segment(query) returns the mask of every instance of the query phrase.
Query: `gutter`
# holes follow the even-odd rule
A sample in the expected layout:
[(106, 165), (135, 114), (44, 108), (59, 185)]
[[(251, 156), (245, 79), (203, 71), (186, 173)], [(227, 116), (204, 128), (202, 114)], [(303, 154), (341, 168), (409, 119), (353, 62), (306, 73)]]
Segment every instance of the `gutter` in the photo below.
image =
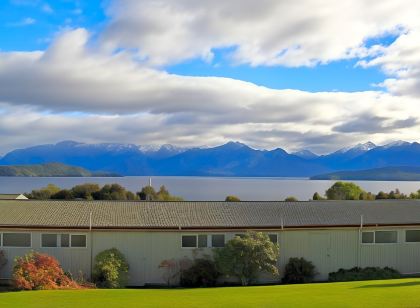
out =
[[(7, 230), (13, 229), (20, 230), (26, 230), (30, 229), (35, 230), (69, 230), (92, 231), (104, 231), (108, 230), (113, 231), (125, 231), (123, 230), (132, 231), (168, 231), (191, 230), (197, 231), (198, 230), (242, 230), (246, 229), (259, 230), (275, 230), (298, 229), (317, 229), (354, 228), (361, 228), (360, 224), (343, 225), (337, 224), (339, 225), (299, 225), (295, 226), (293, 225), (285, 226), (281, 225), (279, 226), (275, 225), (271, 226), (200, 226), (155, 226), (140, 227), (134, 226), (63, 226), (41, 225), (29, 225), (25, 226), (19, 225), (0, 225), (0, 230), (4, 229)], [(363, 224), (363, 228), (370, 227), (399, 227), (420, 226), (420, 223), (402, 223), (400, 224)]]

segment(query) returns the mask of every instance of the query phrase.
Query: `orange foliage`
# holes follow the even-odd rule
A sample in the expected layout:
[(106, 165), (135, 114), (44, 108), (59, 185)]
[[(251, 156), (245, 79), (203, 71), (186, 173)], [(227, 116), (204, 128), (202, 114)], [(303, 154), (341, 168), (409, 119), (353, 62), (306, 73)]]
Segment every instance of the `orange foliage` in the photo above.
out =
[(65, 274), (58, 261), (53, 257), (48, 255), (35, 252), (31, 252), (25, 256), (16, 258), (13, 272), (14, 284), (16, 288), (23, 290), (33, 290), (64, 289), (78, 289), (82, 287), (79, 284), (70, 278)]

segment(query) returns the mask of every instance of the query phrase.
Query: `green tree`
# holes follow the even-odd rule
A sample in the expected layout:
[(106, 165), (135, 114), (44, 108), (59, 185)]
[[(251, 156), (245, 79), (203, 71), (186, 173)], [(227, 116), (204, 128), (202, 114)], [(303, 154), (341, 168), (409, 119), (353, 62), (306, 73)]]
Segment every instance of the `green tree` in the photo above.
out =
[(299, 200), (297, 198), (293, 196), (290, 196), (284, 199), (286, 200), (283, 201), (288, 202), (296, 202)]
[(382, 191), (381, 191), (376, 195), (375, 199), (379, 200), (384, 199), (388, 199), (388, 194)]
[(50, 199), (52, 195), (56, 194), (60, 189), (59, 187), (53, 184), (48, 184), (47, 186), (42, 188), (38, 190), (31, 190), (33, 191), (29, 194), (27, 194), (27, 197), (31, 199), (36, 199), (43, 200)]
[(137, 193), (140, 199), (140, 200), (149, 201), (153, 201), (157, 200), (157, 194), (155, 190), (152, 186), (146, 186), (142, 188), (140, 192)]
[(74, 197), (71, 192), (71, 191), (67, 189), (63, 189), (59, 191), (51, 196), (51, 199), (71, 200), (75, 198)]
[(312, 199), (315, 200), (325, 200), (325, 198), (321, 196), (318, 192), (315, 192)]
[(148, 201), (183, 201), (183, 198), (177, 196), (171, 195), (164, 185), (162, 185), (157, 193), (152, 186), (147, 186), (143, 187), (141, 191), (137, 193), (137, 194), (141, 200)]
[(420, 190), (417, 190), (419, 191), (410, 194), (410, 198), (413, 199), (420, 199)]
[(133, 200), (137, 199), (135, 195), (131, 192), (127, 191), (124, 187), (116, 183), (112, 184), (107, 184), (102, 187), (99, 191), (93, 193), (92, 195), (95, 200)]
[(93, 198), (92, 194), (99, 191), (100, 189), (99, 185), (94, 183), (87, 183), (83, 184), (77, 185), (70, 190), (74, 198), (79, 199), (93, 200)]
[(238, 278), (241, 281), (242, 285), (248, 285), (254, 281), (260, 272), (266, 272), (277, 276), (278, 274), (277, 262), (279, 255), (279, 249), (277, 244), (272, 243), (267, 235), (260, 232), (248, 232), (242, 237), (238, 237), (238, 236), (226, 243), (225, 247), (214, 249), (214, 257), (218, 270), (224, 275)]
[(241, 201), (240, 198), (234, 195), (228, 195), (227, 197), (226, 195), (225, 201), (228, 202), (239, 202)]
[(366, 200), (371, 201), (375, 200), (376, 196), (370, 192), (362, 192), (359, 197), (359, 200)]
[(329, 200), (359, 200), (360, 196), (364, 191), (357, 185), (353, 183), (349, 182), (337, 182), (331, 186), (326, 192), (326, 195)]

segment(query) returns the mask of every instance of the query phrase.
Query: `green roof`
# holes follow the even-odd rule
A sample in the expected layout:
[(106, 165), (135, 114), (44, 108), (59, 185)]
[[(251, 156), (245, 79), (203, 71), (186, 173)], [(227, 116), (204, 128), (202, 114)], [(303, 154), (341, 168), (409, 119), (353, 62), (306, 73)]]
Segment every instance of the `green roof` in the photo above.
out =
[(72, 201), (0, 200), (0, 228), (11, 228), (15, 227), (26, 228), (89, 228), (91, 222), (94, 229), (211, 229), (282, 228), (298, 228), (350, 226), (356, 227), (360, 225), (362, 215), (364, 225), (420, 225), (420, 201), (412, 200), (356, 201), (321, 201), (299, 202), (263, 202), (259, 201), (239, 202), (157, 202), (125, 201)]

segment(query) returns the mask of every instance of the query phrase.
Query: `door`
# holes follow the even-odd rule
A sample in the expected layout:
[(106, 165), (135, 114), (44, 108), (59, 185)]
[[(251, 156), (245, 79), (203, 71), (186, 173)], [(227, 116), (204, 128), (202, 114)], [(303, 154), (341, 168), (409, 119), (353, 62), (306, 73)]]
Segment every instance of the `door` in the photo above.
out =
[(327, 280), (329, 272), (331, 272), (331, 237), (329, 232), (310, 232), (309, 238), (310, 242), (310, 249), (308, 261), (311, 261), (315, 266), (318, 273), (315, 279), (318, 280)]

